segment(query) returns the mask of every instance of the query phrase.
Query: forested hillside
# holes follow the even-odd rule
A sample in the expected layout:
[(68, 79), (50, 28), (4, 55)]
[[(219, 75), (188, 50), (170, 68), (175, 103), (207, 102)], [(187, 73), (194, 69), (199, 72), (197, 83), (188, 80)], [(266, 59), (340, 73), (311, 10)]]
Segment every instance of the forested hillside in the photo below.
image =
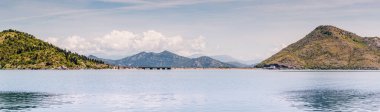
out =
[(11, 30), (5, 30), (0, 33), (0, 69), (67, 69), (93, 69), (108, 68), (110, 65), (105, 64), (101, 61), (90, 59), (85, 56), (62, 49), (43, 41), (36, 38), (32, 35), (22, 32), (9, 29)]

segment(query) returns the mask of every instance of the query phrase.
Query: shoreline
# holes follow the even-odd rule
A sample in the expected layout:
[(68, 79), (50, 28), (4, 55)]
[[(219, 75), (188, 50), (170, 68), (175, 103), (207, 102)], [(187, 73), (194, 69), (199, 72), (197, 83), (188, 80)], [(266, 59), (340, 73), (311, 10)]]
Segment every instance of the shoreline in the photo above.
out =
[(333, 69), (327, 70), (309, 69), (272, 69), (254, 68), (180, 68), (162, 69), (150, 69), (132, 68), (125, 68), (121, 69), (0, 69), (0, 71), (77, 71), (96, 70), (132, 70), (151, 71), (162, 71), (181, 70), (223, 70), (244, 70), (261, 71), (265, 71), (284, 72), (380, 72), (380, 70), (372, 69), (374, 70), (368, 69), (369, 70), (361, 69)]
[[(64, 71), (79, 70), (138, 70), (155, 71), (162, 71), (179, 70), (260, 70), (260, 68), (179, 68), (163, 69), (150, 69), (134, 68), (125, 68), (115, 69), (110, 68), (106, 69), (0, 69), (0, 71), (3, 70), (33, 70), (37, 71), (42, 70), (53, 70), (62, 71), (60, 70)], [(261, 69), (264, 70), (266, 69)]]

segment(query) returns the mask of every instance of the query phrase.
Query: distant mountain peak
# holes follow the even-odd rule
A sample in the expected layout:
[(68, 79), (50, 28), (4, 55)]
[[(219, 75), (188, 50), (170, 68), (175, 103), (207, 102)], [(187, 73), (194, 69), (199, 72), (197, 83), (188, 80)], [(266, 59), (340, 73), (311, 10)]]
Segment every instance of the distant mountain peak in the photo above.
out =
[(148, 52), (142, 51), (144, 52), (141, 52), (135, 55), (142, 55), (149, 54), (149, 52)]
[(306, 37), (327, 37), (325, 36), (330, 37), (338, 37), (347, 36), (354, 37), (358, 37), (358, 35), (356, 35), (356, 34), (342, 29), (331, 25), (323, 25), (319, 26), (308, 35), (311, 35)]
[(175, 54), (167, 50), (165, 50), (159, 53), (160, 54)]
[(325, 31), (324, 32), (328, 31), (334, 33), (342, 33), (346, 34), (347, 33), (354, 34), (354, 33), (347, 31), (343, 29), (339, 28), (335, 26), (329, 25), (321, 25), (317, 27), (317, 29), (316, 27), (314, 31), (323, 31), (321, 32)]
[(201, 56), (197, 58), (207, 58), (208, 59), (212, 57), (205, 56)]
[(205, 68), (216, 68), (235, 67), (233, 65), (216, 60), (206, 56), (203, 56), (198, 58), (194, 58), (194, 59), (181, 56), (166, 50), (159, 53), (148, 52), (150, 53), (143, 52), (118, 60), (112, 60), (100, 59), (107, 63), (114, 65), (126, 66), (135, 67), (143, 67), (141, 66), (148, 67), (184, 67)]
[(324, 29), (328, 30), (335, 29), (339, 29), (339, 28), (332, 25), (321, 25), (316, 28), (317, 29)]
[(169, 51), (167, 51), (169, 50), (165, 50), (160, 53), (173, 53)]

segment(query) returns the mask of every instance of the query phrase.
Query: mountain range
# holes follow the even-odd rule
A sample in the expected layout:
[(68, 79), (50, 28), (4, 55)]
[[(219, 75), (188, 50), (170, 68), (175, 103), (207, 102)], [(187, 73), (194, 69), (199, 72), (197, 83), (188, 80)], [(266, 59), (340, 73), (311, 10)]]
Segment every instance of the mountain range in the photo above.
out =
[[(199, 56), (194, 58), (190, 58), (178, 55), (168, 51), (164, 51), (159, 53), (147, 52), (142, 52), (119, 60), (103, 59), (92, 55), (88, 57), (66, 50), (62, 49), (51, 44), (38, 39), (32, 35), (27, 33), (14, 30), (5, 30), (0, 33), (0, 69), (98, 69), (111, 68), (113, 64), (117, 66), (138, 67), (168, 67), (191, 68), (224, 68), (247, 67), (247, 65), (243, 64), (237, 60), (227, 56), (216, 56), (212, 57), (204, 56)], [(323, 25), (317, 27), (310, 33), (298, 41), (288, 46), (272, 56), (258, 64), (254, 67), (263, 68), (269, 67), (297, 69), (380, 69), (380, 37), (363, 37), (359, 36), (354, 33), (329, 25)], [(219, 61), (219, 59), (224, 61)]]
[[(257, 64), (261, 61), (263, 61), (259, 59), (251, 60), (243, 60), (237, 59), (231, 56), (227, 55), (214, 55), (212, 56), (208, 56), (212, 58), (220, 61), (223, 62), (234, 65), (234, 66), (241, 67), (252, 67)], [(207, 56), (205, 55), (200, 54), (197, 54), (189, 56), (189, 58), (195, 58), (203, 56)]]
[(222, 62), (206, 56), (202, 56), (197, 58), (190, 58), (178, 55), (168, 51), (164, 51), (159, 53), (147, 52), (143, 52), (124, 58), (118, 60), (114, 60), (99, 58), (90, 54), (89, 58), (103, 61), (108, 64), (113, 65), (121, 66), (136, 67), (169, 67), (190, 68), (232, 68), (237, 66), (234, 66), (234, 65)]
[(288, 46), (256, 66), (260, 68), (265, 67), (272, 66), (284, 68), (301, 69), (380, 69), (380, 38), (376, 37), (363, 37), (359, 36), (354, 33), (329, 25), (323, 25), (318, 27), (310, 33), (300, 40)]

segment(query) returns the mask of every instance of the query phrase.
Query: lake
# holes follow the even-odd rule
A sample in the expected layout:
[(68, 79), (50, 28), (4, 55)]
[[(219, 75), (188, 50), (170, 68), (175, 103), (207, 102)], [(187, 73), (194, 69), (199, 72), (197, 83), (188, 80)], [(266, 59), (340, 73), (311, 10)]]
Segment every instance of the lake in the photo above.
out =
[(18, 70), (4, 70), (0, 72), (0, 111), (4, 111), (61, 112), (89, 111), (92, 112), (102, 111), (107, 112), (155, 112), (273, 112), (334, 111), (380, 111), (380, 72), (374, 71), (325, 71), (321, 72), (311, 71), (280, 71), (258, 70), (172, 70), (166, 71), (150, 70), (82, 70), (56, 71), (52, 70), (40, 71)]

